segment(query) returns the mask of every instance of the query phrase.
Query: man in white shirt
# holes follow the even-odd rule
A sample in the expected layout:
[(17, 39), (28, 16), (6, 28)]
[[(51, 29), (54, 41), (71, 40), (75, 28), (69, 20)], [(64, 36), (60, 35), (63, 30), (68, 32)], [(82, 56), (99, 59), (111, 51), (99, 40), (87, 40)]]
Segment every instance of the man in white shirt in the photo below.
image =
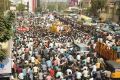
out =
[(21, 57), (24, 61), (25, 56), (24, 52)]
[(87, 70), (88, 68), (89, 67), (85, 66), (81, 69), (83, 70)]
[(50, 43), (49, 46), (51, 48), (55, 47), (54, 46), (53, 43)]
[(92, 72), (96, 72), (97, 71), (97, 67), (98, 66), (94, 65), (93, 65), (92, 69), (93, 67)]
[(36, 73), (38, 73), (39, 68), (36, 66), (33, 67), (33, 72)]
[(84, 71), (83, 69), (83, 76), (85, 79), (85, 80), (89, 77), (88, 73), (89, 75), (89, 71), (85, 69)]
[(81, 57), (80, 54), (77, 54), (76, 59), (79, 61)]
[(72, 75), (72, 70), (71, 69), (67, 69), (66, 71), (68, 76), (70, 72)]
[(71, 55), (68, 56), (69, 61), (73, 62), (74, 60), (73, 56)]
[(25, 79), (24, 78), (24, 74), (21, 72), (20, 74), (19, 72), (18, 78), (21, 80)]
[(77, 70), (76, 73), (76, 79), (79, 80), (81, 79), (82, 75), (82, 73)]
[(34, 63), (35, 61), (35, 57), (33, 55), (31, 58), (31, 62)]

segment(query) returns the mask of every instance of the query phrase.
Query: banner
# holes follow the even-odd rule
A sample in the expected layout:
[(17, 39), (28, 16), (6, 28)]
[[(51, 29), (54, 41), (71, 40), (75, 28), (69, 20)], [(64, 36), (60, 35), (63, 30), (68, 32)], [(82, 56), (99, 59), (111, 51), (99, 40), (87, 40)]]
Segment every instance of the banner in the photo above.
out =
[(4, 43), (0, 43), (2, 47), (2, 49), (7, 49), (8, 51), (8, 55), (5, 60), (4, 59), (1, 63), (0, 61), (0, 75), (4, 74), (8, 74), (12, 72), (11, 67), (12, 69), (12, 64), (11, 53), (12, 49), (11, 51), (12, 47), (12, 40), (9, 41)]

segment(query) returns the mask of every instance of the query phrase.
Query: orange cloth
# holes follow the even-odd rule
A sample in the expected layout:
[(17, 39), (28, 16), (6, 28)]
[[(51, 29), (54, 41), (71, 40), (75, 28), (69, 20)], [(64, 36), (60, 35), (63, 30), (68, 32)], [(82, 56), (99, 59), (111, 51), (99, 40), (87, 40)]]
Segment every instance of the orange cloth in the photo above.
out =
[(35, 63), (36, 65), (40, 64), (39, 60), (37, 59), (35, 59)]

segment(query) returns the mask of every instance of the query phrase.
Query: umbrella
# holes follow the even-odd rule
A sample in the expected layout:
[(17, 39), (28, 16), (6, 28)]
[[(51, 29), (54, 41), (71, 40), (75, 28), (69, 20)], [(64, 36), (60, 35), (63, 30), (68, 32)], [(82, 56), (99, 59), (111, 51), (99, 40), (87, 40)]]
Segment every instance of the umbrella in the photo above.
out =
[(24, 32), (29, 31), (29, 27), (19, 27), (18, 26), (17, 31)]

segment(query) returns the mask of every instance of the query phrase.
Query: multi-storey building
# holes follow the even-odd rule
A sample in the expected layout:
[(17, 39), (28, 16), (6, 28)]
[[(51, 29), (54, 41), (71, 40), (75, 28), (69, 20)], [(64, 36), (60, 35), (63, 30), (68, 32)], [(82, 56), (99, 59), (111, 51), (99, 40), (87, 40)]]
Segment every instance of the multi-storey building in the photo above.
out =
[(34, 12), (36, 11), (37, 5), (37, 0), (29, 0), (29, 12), (35, 13)]
[(40, 4), (42, 8), (43, 12), (45, 10), (52, 10), (53, 11), (54, 10), (59, 11), (61, 7), (62, 9), (64, 7), (65, 10), (66, 6), (68, 6), (69, 1), (67, 0), (40, 0)]
[(104, 20), (109, 19), (115, 22), (116, 22), (120, 21), (120, 11), (118, 12), (120, 4), (120, 0), (108, 0), (106, 5), (105, 10), (102, 14), (103, 15), (101, 15)]

